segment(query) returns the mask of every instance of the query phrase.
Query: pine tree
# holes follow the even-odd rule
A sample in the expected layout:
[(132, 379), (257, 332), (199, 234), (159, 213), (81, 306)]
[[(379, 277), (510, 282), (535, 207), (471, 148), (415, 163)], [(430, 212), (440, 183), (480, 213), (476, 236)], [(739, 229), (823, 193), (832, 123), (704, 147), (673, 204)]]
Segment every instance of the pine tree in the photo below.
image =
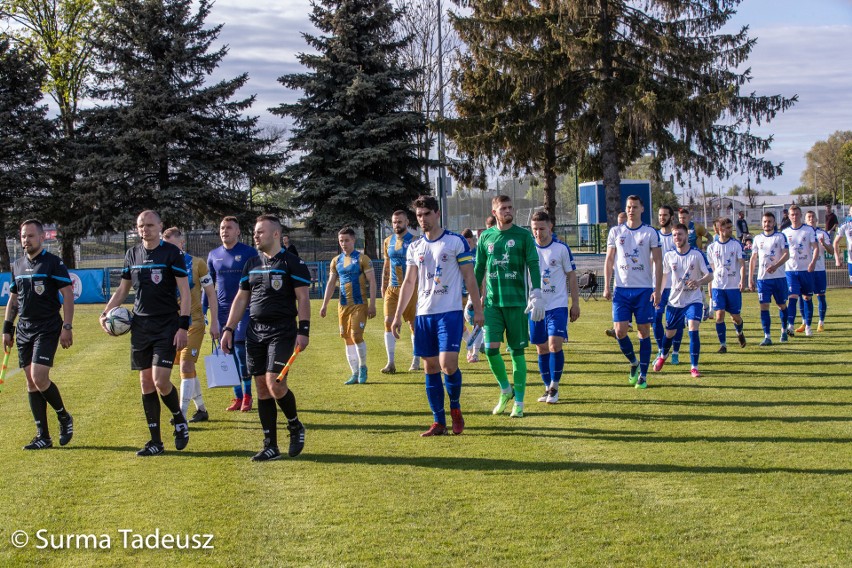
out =
[(219, 219), (223, 214), (238, 214), (248, 207), (250, 185), (265, 180), (281, 155), (264, 151), (272, 142), (260, 136), (256, 118), (241, 115), (253, 104), (254, 96), (234, 101), (235, 94), (247, 82), (247, 74), (208, 85), (207, 80), (226, 55), (227, 47), (210, 51), (223, 25), (204, 27), (212, 5), (209, 0), (199, 0), (193, 13), (193, 0), (119, 0), (107, 8), (108, 27), (96, 45), (99, 66), (91, 96), (108, 104), (82, 113), (82, 146), (77, 148), (85, 174), (77, 183), (90, 203), (91, 223), (94, 231), (123, 230), (141, 209), (158, 209), (165, 222), (188, 227)]
[[(740, 93), (751, 78), (750, 70), (738, 71), (755, 45), (745, 26), (734, 33), (720, 33), (741, 0), (648, 0), (641, 2), (625, 0), (556, 0), (529, 4), (551, 15), (551, 35), (567, 65), (554, 71), (579, 96), (579, 111), (560, 125), (564, 140), (579, 154), (584, 171), (595, 175), (601, 172), (606, 186), (608, 222), (613, 225), (620, 208), (619, 197), (620, 172), (645, 151), (654, 151), (654, 169), (669, 165), (680, 180), (684, 174), (701, 174), (725, 178), (734, 173), (751, 173), (756, 179), (773, 177), (781, 173), (781, 166), (762, 157), (773, 140), (752, 134), (751, 125), (765, 123), (793, 105), (797, 97), (761, 96)], [(494, 24), (493, 31), (476, 39), (499, 55), (507, 51), (504, 44), (512, 38), (505, 28)], [(485, 0), (463, 0), (461, 5), (475, 10), (495, 3)], [(504, 72), (495, 67), (493, 73)]]
[(1, 39), (0, 44), (0, 165), (0, 250), (0, 272), (10, 271), (10, 257), (7, 245), (7, 235), (15, 237), (23, 216), (31, 216), (32, 203), (43, 195), (49, 184), (46, 173), (55, 157), (52, 149), (55, 123), (47, 118), (47, 106), (42, 104), (41, 86), (45, 73), (44, 68), (39, 65), (31, 51), (12, 48), (8, 39)]
[(416, 154), (415, 137), (424, 132), (424, 120), (421, 115), (404, 109), (414, 94), (404, 86), (406, 78), (417, 71), (403, 68), (398, 61), (398, 51), (408, 40), (395, 40), (393, 24), (398, 15), (387, 0), (316, 0), (310, 19), (324, 35), (303, 35), (317, 54), (299, 54), (299, 62), (312, 71), (282, 76), (279, 80), (286, 88), (302, 90), (303, 96), (295, 103), (282, 105), (270, 110), (278, 115), (293, 117), (295, 124), (288, 149), (300, 158), (285, 169), (301, 197), (304, 211), (309, 214), (309, 224), (315, 231), (336, 230), (344, 225), (363, 226), (365, 235), (365, 250), (370, 257), (376, 254), (376, 229), (379, 221), (388, 218), (395, 209), (406, 206), (418, 195), (428, 191), (417, 175), (422, 161)]
[(454, 97), (458, 118), (446, 121), (443, 126), (460, 154), (451, 168), (463, 183), (485, 187), (485, 171), (495, 166), (503, 174), (515, 177), (525, 173), (540, 176), (544, 182), (544, 207), (552, 218), (556, 218), (556, 177), (569, 171), (576, 160), (577, 151), (564, 138), (572, 133), (565, 126), (579, 111), (581, 100), (573, 75), (578, 73), (554, 36), (562, 14), (550, 4), (525, 0), (512, 0), (504, 2), (467, 2), (473, 13), (465, 17), (453, 17), (454, 26), (468, 48), (453, 76), (457, 89)]

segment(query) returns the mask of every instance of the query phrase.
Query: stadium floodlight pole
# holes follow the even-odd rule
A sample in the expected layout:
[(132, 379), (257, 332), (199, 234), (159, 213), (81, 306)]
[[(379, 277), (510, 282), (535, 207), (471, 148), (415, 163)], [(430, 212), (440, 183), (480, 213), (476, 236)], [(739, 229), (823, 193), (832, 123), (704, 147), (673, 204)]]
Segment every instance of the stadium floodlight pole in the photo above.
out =
[[(438, 194), (438, 198), (440, 205), (441, 221), (442, 227), (447, 227), (447, 200), (445, 184), (446, 179), (445, 162), (444, 134), (441, 126), (438, 131), (438, 155), (439, 165), (437, 185)], [(437, 6), (438, 71), (438, 112), (439, 122), (443, 120), (444, 116), (444, 96), (443, 73), (443, 45), (442, 22), (442, 9), (441, 0), (437, 0)]]

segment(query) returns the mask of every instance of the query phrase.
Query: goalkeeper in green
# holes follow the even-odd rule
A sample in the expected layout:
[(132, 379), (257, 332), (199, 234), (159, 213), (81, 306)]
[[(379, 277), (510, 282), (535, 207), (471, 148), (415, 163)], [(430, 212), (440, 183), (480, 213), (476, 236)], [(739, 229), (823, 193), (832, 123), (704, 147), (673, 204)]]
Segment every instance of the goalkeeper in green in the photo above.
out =
[[(501, 393), (498, 403), (493, 410), (493, 414), (502, 414), (510, 400), (515, 399), (510, 417), (523, 417), (527, 372), (524, 349), (529, 345), (529, 319), (540, 321), (544, 316), (544, 302), (541, 295), (539, 258), (532, 234), (525, 229), (513, 225), (513, 206), (510, 196), (500, 195), (492, 199), (492, 212), (496, 219), (496, 225), (481, 234), (477, 245), (475, 271), (476, 282), (481, 288), (485, 279), (483, 298), (485, 320), (484, 331), (488, 363), (501, 388)], [(514, 387), (510, 384), (500, 348), (504, 335), (510, 351), (513, 365), (512, 375)]]

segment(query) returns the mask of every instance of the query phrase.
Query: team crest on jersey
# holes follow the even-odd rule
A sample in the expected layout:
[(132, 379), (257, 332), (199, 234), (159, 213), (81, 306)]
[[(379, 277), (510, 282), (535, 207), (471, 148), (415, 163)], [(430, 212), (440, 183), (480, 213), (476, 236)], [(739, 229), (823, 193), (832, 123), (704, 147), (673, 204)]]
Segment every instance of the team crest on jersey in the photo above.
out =
[(514, 239), (510, 239), (506, 244), (507, 249), (508, 248), (511, 248), (515, 246), (515, 242)]
[(619, 243), (620, 245), (624, 245), (625, 243), (625, 237), (620, 237), (619, 239)]
[(38, 282), (34, 282), (34, 291), (39, 295), (43, 294), (45, 290), (44, 282), (40, 281)]
[(555, 267), (557, 264), (556, 259), (551, 259), (549, 263), (550, 265)]
[(441, 255), (441, 262), (445, 263), (448, 262), (448, 255), (444, 253), (444, 254)]
[(236, 262), (240, 262), (242, 258), (242, 255), (235, 255), (234, 259), (235, 259)]
[(494, 250), (494, 246), (493, 243), (489, 243), (487, 247), (487, 250), (488, 254), (493, 254)]
[(420, 254), (418, 257), (418, 264), (422, 265), (423, 264), (425, 260), (425, 256), (424, 254)]
[(277, 291), (280, 290), (283, 284), (283, 279), (281, 275), (272, 275), (271, 280), (271, 285), (273, 289)]
[(152, 269), (151, 274), (151, 279), (154, 284), (159, 284), (162, 280), (162, 271), (159, 269)]

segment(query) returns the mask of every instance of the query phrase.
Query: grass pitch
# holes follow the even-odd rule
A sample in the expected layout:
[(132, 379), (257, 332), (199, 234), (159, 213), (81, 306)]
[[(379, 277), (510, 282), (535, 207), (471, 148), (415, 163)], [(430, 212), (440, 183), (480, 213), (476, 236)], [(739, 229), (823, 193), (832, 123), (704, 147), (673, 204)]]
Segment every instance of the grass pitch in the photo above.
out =
[[(702, 325), (702, 380), (690, 378), (686, 346), (680, 364), (649, 375), (650, 389), (640, 392), (627, 385), (627, 366), (614, 341), (603, 335), (611, 316), (609, 302), (583, 302), (581, 319), (571, 327), (559, 405), (535, 403), (543, 388), (530, 350), (526, 418), (490, 415), (499, 391), (485, 363), (463, 365), (462, 405), (467, 424), (464, 435), (422, 439), (418, 436), (431, 422), (420, 373), (379, 374), (385, 360), (380, 318), (367, 324), (371, 381), (367, 385), (342, 386), (349, 373), (334, 316), (321, 320), (315, 305), (310, 348), (296, 361), (290, 379), (308, 435), (302, 456), (259, 465), (248, 461), (263, 441), (256, 413), (225, 413), (230, 391), (204, 390), (212, 420), (192, 428), (189, 448), (176, 453), (165, 427), (166, 455), (142, 460), (133, 454), (148, 439), (136, 374), (129, 370), (129, 337), (108, 338), (97, 327), (98, 306), (78, 306), (73, 349), (59, 352), (53, 374), (75, 419), (75, 437), (69, 446), (31, 453), (20, 450), (34, 432), (21, 372), (13, 367), (0, 396), (0, 479), (4, 480), (0, 509), (0, 566), (205, 566), (514, 566), (571, 565), (852, 566), (852, 383), (850, 373), (852, 290), (831, 290), (827, 332), (762, 349), (755, 295), (745, 296), (747, 349), (734, 346), (720, 356), (712, 323)], [(189, 542), (195, 549), (170, 550), (168, 536), (213, 534), (212, 549), (199, 549), (206, 537)], [(408, 368), (410, 345), (406, 335), (397, 348), (398, 368)], [(48, 409), (54, 441), (59, 436), (54, 412)], [(777, 310), (773, 310), (773, 340), (778, 336)]]

